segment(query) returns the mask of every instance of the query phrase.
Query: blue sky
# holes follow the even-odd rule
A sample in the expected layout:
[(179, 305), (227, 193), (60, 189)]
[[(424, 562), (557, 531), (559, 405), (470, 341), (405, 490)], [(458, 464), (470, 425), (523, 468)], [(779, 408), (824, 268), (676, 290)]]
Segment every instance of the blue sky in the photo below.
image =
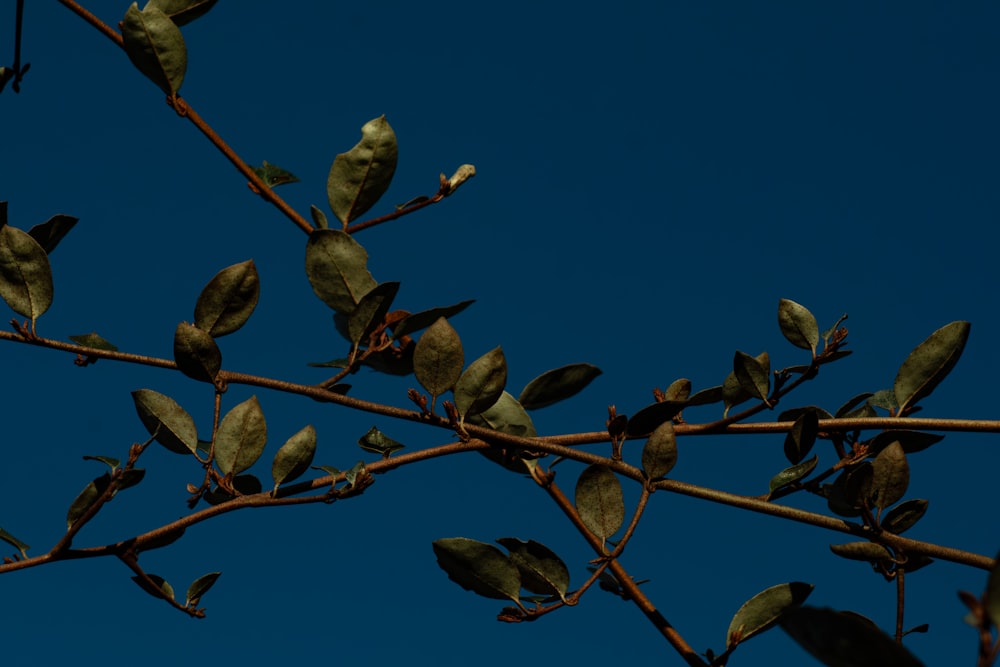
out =
[[(585, 360), (605, 371), (582, 395), (535, 415), (542, 434), (600, 430), (610, 403), (630, 414), (652, 401), (651, 390), (687, 376), (698, 389), (721, 383), (735, 351), (769, 351), (775, 367), (805, 362), (775, 326), (778, 298), (800, 301), (827, 327), (846, 311), (853, 353), (781, 405), (821, 405), (831, 411), (859, 392), (888, 388), (907, 353), (937, 327), (960, 318), (974, 323), (960, 366), (924, 405), (927, 416), (993, 418), (999, 323), (995, 299), (1000, 55), (993, 34), (1000, 10), (988, 3), (841, 3), (836, 8), (794, 3), (504, 3), (503, 8), (469, 3), (302, 3), (293, 10), (247, 0), (223, 3), (184, 30), (190, 58), (182, 94), (248, 162), (283, 165), (303, 181), (278, 190), (299, 211), (326, 206), (325, 181), (333, 156), (356, 144), (362, 124), (384, 113), (400, 138), (400, 160), (393, 186), (373, 215), (437, 188), (438, 173), (473, 162), (479, 175), (443, 204), (359, 235), (376, 279), (402, 281), (397, 304), (412, 311), (476, 298), (476, 305), (454, 320), (469, 360), (502, 344), (514, 391), (546, 369)], [(633, 607), (595, 590), (578, 606), (517, 627), (495, 622), (499, 604), (460, 590), (438, 569), (429, 543), (442, 536), (535, 538), (561, 553), (579, 584), (591, 554), (539, 489), (475, 456), (435, 461), (385, 475), (362, 498), (334, 505), (238, 513), (201, 525), (169, 549), (148, 553), (142, 563), (181, 589), (205, 571), (224, 572), (204, 601), (209, 618), (194, 622), (139, 591), (119, 562), (65, 562), (3, 577), (5, 657), (45, 663), (142, 654), (151, 666), (216, 659), (260, 665), (278, 659), (499, 665), (524, 656), (596, 663), (624, 655), (682, 664)], [(0, 101), (4, 131), (3, 192), (13, 225), (27, 228), (61, 212), (81, 219), (53, 256), (57, 299), (38, 330), (53, 339), (95, 330), (124, 350), (169, 358), (175, 324), (190, 319), (200, 289), (220, 268), (253, 257), (263, 282), (260, 305), (246, 328), (222, 342), (225, 368), (308, 383), (327, 377), (306, 363), (341, 356), (346, 349), (303, 275), (303, 233), (250, 193), (239, 176), (108, 41), (54, 1), (27, 6), (23, 57), (33, 64), (18, 96), (6, 89)], [(837, 559), (827, 551), (841, 536), (659, 493), (622, 561), (694, 648), (722, 650), (729, 619), (744, 600), (768, 586), (795, 579), (816, 584), (811, 604), (856, 610), (892, 628), (895, 589), (860, 564)], [(67, 506), (100, 466), (81, 455), (124, 456), (129, 444), (145, 437), (128, 393), (144, 386), (176, 397), (207, 430), (213, 405), (207, 387), (163, 371), (105, 362), (79, 370), (61, 353), (3, 344), (6, 461), (0, 470), (0, 525), (42, 552), (60, 538)], [(998, 457), (991, 436), (953, 436), (913, 458), (909, 497), (931, 499), (927, 517), (907, 535), (990, 555), (999, 546), (988, 508)], [(412, 450), (446, 442), (449, 435), (279, 394), (258, 391), (274, 448), (309, 422), (319, 431), (317, 463), (346, 468), (365, 455), (352, 443), (374, 424)], [(985, 574), (940, 562), (909, 577), (907, 625), (932, 624), (908, 643), (928, 665), (975, 653), (955, 590), (982, 590)], [(110, 504), (77, 544), (115, 541), (185, 514), (185, 485), (199, 476), (190, 462), (157, 448), (146, 455), (147, 480)], [(740, 493), (763, 494), (770, 476), (786, 465), (779, 436), (682, 440), (673, 478)], [(779, 630), (748, 642), (730, 665), (810, 660)], [(413, 381), (363, 372), (353, 377), (353, 395), (403, 406)], [(94, 0), (86, 6), (113, 25), (127, 4)], [(0, 26), (0, 57), (11, 53), (13, 2)], [(580, 466), (562, 464), (559, 481), (570, 490)], [(228, 406), (255, 392), (233, 386)], [(713, 408), (687, 414), (689, 420), (713, 420)], [(821, 502), (794, 499), (794, 504), (822, 512)]]

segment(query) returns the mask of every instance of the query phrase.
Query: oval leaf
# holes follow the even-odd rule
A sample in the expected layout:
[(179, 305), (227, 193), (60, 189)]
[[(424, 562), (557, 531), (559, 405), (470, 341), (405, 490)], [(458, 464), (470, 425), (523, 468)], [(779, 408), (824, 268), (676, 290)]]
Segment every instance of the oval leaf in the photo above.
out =
[(507, 375), (507, 365), (502, 349), (497, 347), (471, 363), (458, 379), (453, 390), (456, 408), (463, 421), (466, 415), (484, 412), (497, 402), (502, 394), (506, 383)]
[(577, 363), (560, 367), (546, 372), (531, 380), (522, 391), (518, 398), (519, 403), (527, 410), (533, 410), (548, 406), (577, 394), (593, 381), (602, 371), (595, 366), (584, 363)]
[(801, 646), (824, 664), (848, 667), (923, 667), (921, 663), (906, 649), (880, 630), (869, 621), (855, 615), (830, 609), (803, 606), (789, 610), (780, 621), (782, 628)]
[(347, 325), (348, 339), (351, 343), (356, 345), (363, 342), (384, 320), (400, 287), (400, 282), (386, 282), (378, 285), (366, 293), (360, 300), (356, 308), (348, 317)]
[(881, 527), (885, 530), (894, 534), (901, 534), (917, 523), (926, 513), (929, 501), (921, 499), (912, 499), (899, 504), (888, 512), (881, 520)]
[(798, 481), (808, 475), (814, 470), (818, 463), (818, 456), (815, 455), (806, 461), (797, 464), (781, 471), (770, 480), (769, 488), (771, 493), (781, 488)]
[(134, 2), (126, 13), (121, 26), (124, 50), (136, 68), (168, 95), (177, 94), (182, 84), (186, 69), (187, 58), (185, 42), (177, 25), (157, 7), (148, 5), (144, 10), (140, 11)]
[(742, 390), (752, 397), (761, 400), (766, 400), (770, 390), (770, 372), (769, 361), (766, 353), (755, 358), (745, 353), (737, 351), (734, 356), (734, 368), (733, 372)]
[(429, 327), (440, 318), (450, 318), (460, 313), (473, 303), (473, 300), (467, 300), (450, 306), (434, 308), (424, 311), (407, 315), (391, 326), (397, 338), (416, 332)]
[(627, 421), (626, 432), (629, 437), (640, 437), (650, 435), (662, 424), (668, 423), (689, 404), (684, 401), (665, 400), (650, 405), (638, 411)]
[(787, 610), (803, 603), (815, 587), (811, 584), (800, 582), (791, 582), (773, 586), (755, 595), (741, 606), (734, 616), (727, 631), (726, 646), (727, 650), (773, 627)]
[(193, 325), (183, 322), (175, 329), (174, 346), (174, 357), (178, 367), (182, 373), (196, 380), (214, 383), (221, 368), (222, 357), (221, 352), (211, 335)]
[(316, 449), (316, 431), (312, 425), (308, 425), (287, 440), (277, 452), (272, 463), (272, 475), (275, 491), (283, 483), (294, 480), (300, 476), (311, 466)]
[(215, 445), (215, 459), (220, 471), (226, 475), (235, 475), (246, 470), (256, 462), (264, 450), (267, 436), (265, 419), (257, 399), (253, 396), (245, 401), (233, 407), (222, 419), (218, 428)]
[(325, 303), (339, 313), (347, 315), (353, 312), (363, 296), (376, 287), (377, 283), (367, 269), (368, 255), (364, 248), (349, 235), (340, 230), (320, 229), (312, 231), (307, 242), (305, 266), (308, 279), (316, 295)]
[(44, 250), (32, 236), (20, 229), (6, 225), (0, 228), (0, 295), (15, 312), (34, 321), (48, 309), (53, 300), (53, 284), (51, 270), (48, 258)]
[(503, 392), (500, 398), (496, 403), (484, 412), (468, 416), (467, 421), (473, 424), (487, 427), (497, 431), (523, 437), (535, 437), (537, 433), (530, 417), (521, 405), (507, 392)]
[(642, 452), (642, 467), (648, 478), (652, 480), (662, 478), (672, 470), (677, 460), (677, 453), (676, 438), (672, 422), (668, 421), (656, 428), (647, 441)]
[(509, 558), (494, 546), (466, 538), (445, 538), (433, 541), (433, 547), (439, 565), (447, 574), (450, 579), (464, 588), (487, 598), (518, 600), (521, 584), (519, 570)]
[(786, 299), (779, 300), (778, 319), (781, 332), (790, 343), (799, 348), (809, 350), (814, 354), (820, 338), (817, 321), (810, 311), (803, 306), (793, 301)]
[(111, 482), (111, 476), (107, 473), (104, 474), (90, 482), (79, 494), (71, 505), (67, 513), (67, 528), (71, 528), (86, 512), (98, 499), (105, 491)]
[(818, 418), (816, 412), (806, 411), (799, 415), (785, 439), (784, 452), (790, 463), (797, 464), (811, 451), (818, 434)]
[(525, 542), (515, 538), (501, 538), (496, 541), (509, 550), (511, 560), (520, 572), (522, 587), (530, 592), (549, 596), (553, 595), (565, 600), (565, 594), (568, 590), (570, 578), (568, 568), (559, 556), (543, 545), (533, 540)]
[(876, 561), (888, 559), (892, 559), (892, 555), (883, 545), (870, 542), (854, 542), (844, 544), (830, 545), (830, 551), (841, 557), (852, 560), (867, 561)]
[(577, 481), (575, 493), (575, 504), (581, 519), (588, 529), (603, 540), (617, 532), (624, 522), (625, 511), (621, 485), (616, 475), (609, 468), (595, 464), (585, 469)]
[(252, 314), (258, 302), (260, 286), (258, 273), (252, 259), (223, 269), (217, 273), (201, 292), (195, 307), (194, 318), (194, 325), (214, 337), (223, 336), (234, 332), (243, 326)]
[(142, 389), (131, 392), (139, 418), (150, 434), (154, 436), (159, 443), (172, 452), (184, 454), (197, 452), (198, 443), (197, 432), (193, 418), (171, 398), (149, 389)]
[(880, 509), (885, 509), (898, 501), (905, 495), (909, 481), (909, 467), (900, 442), (894, 442), (879, 453), (873, 461), (873, 471), (872, 492), (876, 506)]
[(328, 176), (327, 191), (331, 210), (345, 226), (372, 207), (388, 189), (396, 168), (398, 150), (396, 137), (384, 115), (365, 123), (361, 130), (362, 140), (349, 151), (336, 156)]
[(185, 606), (195, 606), (200, 603), (200, 598), (213, 586), (221, 574), (221, 572), (213, 572), (204, 575), (195, 580), (189, 587), (186, 594)]
[(900, 368), (894, 383), (894, 393), (901, 410), (912, 406), (930, 394), (955, 366), (964, 349), (971, 327), (970, 323), (965, 321), (956, 321), (944, 326), (936, 331), (912, 351)]
[(413, 364), (415, 377), (422, 387), (428, 391), (433, 399), (452, 388), (461, 376), (464, 363), (464, 351), (458, 334), (444, 317), (440, 317), (426, 329), (418, 341), (414, 350)]

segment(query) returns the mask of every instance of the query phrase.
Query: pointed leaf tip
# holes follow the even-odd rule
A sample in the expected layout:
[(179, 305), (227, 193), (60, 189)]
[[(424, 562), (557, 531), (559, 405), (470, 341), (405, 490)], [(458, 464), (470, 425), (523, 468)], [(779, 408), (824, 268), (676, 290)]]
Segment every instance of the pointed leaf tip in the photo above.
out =
[(580, 392), (603, 372), (598, 367), (585, 363), (575, 363), (548, 371), (531, 380), (522, 391), (518, 400), (526, 410), (533, 410), (548, 406), (568, 398)]
[(963, 351), (972, 325), (966, 321), (955, 321), (937, 330), (915, 348), (901, 365), (894, 384), (894, 392), (900, 411), (913, 406), (920, 400), (930, 395), (937, 386), (951, 371), (958, 361)]
[(362, 128), (362, 140), (349, 151), (336, 156), (328, 176), (327, 189), (331, 210), (345, 226), (371, 208), (388, 189), (396, 168), (398, 148), (395, 134), (384, 115), (367, 122)]

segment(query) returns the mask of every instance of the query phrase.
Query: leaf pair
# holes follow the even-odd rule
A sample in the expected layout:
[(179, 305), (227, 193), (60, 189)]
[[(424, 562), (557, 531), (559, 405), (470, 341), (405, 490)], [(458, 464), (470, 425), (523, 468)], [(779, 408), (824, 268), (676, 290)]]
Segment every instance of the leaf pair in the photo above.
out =
[(186, 72), (187, 62), (186, 46), (179, 27), (201, 16), (211, 9), (218, 0), (150, 0), (141, 11), (135, 2), (127, 10), (121, 25), (124, 50), (135, 67), (168, 95), (175, 95), (180, 90)]
[(532, 593), (564, 599), (569, 585), (569, 572), (564, 562), (552, 551), (540, 543), (530, 540), (526, 542), (515, 538), (501, 538), (496, 541), (509, 550), (509, 556), (490, 544), (459, 537), (435, 540), (432, 545), (439, 565), (447, 574), (450, 579), (466, 589), (491, 599), (509, 599), (518, 604), (522, 587)]

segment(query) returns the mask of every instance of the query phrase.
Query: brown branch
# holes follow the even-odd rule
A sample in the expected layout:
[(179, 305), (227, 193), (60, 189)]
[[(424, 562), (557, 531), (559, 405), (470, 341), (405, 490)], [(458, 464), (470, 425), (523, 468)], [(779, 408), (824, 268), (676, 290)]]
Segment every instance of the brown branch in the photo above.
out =
[(415, 204), (398, 209), (391, 213), (375, 218), (347, 226), (344, 231), (349, 234), (353, 234), (386, 222), (397, 219), (401, 217), (439, 202), (446, 196), (445, 184), (442, 184), (442, 188), (434, 196)]
[(108, 25), (103, 22), (93, 14), (73, 0), (57, 0), (62, 4), (89, 23), (113, 42), (120, 48), (123, 47), (123, 40), (121, 34)]

